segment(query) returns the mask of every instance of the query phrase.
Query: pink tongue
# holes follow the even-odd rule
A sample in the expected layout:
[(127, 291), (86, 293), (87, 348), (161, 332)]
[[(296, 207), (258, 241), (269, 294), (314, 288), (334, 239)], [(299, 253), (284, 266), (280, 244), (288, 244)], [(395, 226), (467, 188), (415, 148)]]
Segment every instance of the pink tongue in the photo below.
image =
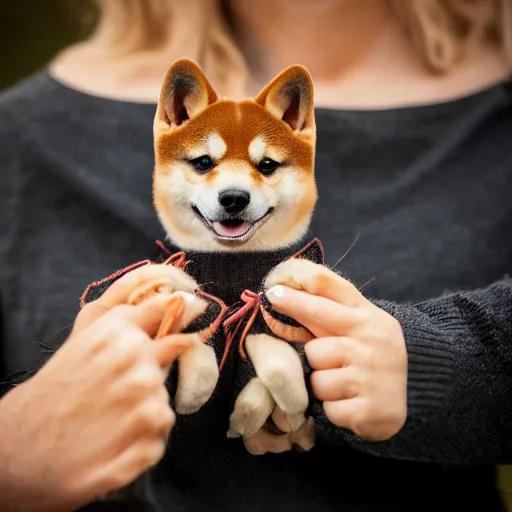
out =
[(247, 222), (244, 222), (238, 225), (232, 225), (226, 224), (219, 222), (213, 222), (212, 226), (214, 230), (219, 236), (228, 237), (240, 237), (246, 234), (251, 228), (251, 224)]

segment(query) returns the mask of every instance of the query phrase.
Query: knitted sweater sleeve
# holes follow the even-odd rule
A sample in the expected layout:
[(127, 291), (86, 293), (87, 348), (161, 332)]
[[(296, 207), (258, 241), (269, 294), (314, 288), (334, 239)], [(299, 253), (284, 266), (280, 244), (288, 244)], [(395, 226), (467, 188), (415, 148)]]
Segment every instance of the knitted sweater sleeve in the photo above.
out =
[(402, 326), (408, 352), (408, 416), (405, 426), (396, 436), (385, 442), (366, 442), (346, 430), (333, 427), (321, 412), (318, 418), (318, 432), (326, 441), (347, 443), (353, 447), (375, 455), (400, 459), (449, 463), (499, 464), (512, 462), (512, 280), (508, 279), (477, 291), (451, 294), (412, 306), (382, 301), (373, 302), (395, 317)]

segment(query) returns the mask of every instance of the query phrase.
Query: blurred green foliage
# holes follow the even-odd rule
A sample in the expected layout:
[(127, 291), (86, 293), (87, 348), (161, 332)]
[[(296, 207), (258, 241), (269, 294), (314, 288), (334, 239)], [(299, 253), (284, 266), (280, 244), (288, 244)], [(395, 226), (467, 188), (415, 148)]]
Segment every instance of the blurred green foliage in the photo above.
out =
[(45, 66), (52, 57), (62, 48), (76, 41), (85, 35), (88, 18), (92, 12), (90, 8), (91, 3), (85, 0), (0, 0), (0, 63), (0, 89), (3, 89)]

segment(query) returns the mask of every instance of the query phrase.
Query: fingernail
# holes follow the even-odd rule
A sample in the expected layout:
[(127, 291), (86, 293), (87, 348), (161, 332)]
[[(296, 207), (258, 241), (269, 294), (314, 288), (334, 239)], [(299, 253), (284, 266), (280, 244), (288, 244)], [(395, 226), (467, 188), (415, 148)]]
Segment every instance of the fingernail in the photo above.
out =
[(285, 292), (284, 287), (280, 285), (276, 285), (268, 290), (267, 295), (267, 297), (271, 303), (277, 302), (284, 297)]

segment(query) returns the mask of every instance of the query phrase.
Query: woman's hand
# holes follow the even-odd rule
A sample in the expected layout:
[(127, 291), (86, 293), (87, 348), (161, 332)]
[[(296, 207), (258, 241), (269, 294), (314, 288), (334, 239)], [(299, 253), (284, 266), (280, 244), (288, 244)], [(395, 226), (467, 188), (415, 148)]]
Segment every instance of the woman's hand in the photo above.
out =
[(171, 295), (157, 295), (136, 306), (127, 305), (127, 298), (136, 287), (156, 278), (165, 278), (167, 271), (164, 265), (151, 265), (133, 271), (116, 282), (97, 300), (85, 305), (77, 317), (72, 333), (62, 347), (34, 377), (10, 391), (0, 402), (0, 503), (3, 511), (67, 511), (72, 510), (127, 484), (158, 462), (164, 453), (167, 437), (175, 422), (165, 385), (167, 370), (176, 358), (191, 345), (190, 338), (184, 342), (179, 335), (153, 340), (164, 314), (170, 305)]
[(322, 401), (325, 414), (334, 425), (349, 429), (363, 439), (378, 441), (389, 439), (400, 431), (405, 422), (407, 414), (407, 352), (401, 327), (397, 320), (370, 302), (349, 282), (333, 272), (324, 272), (319, 279), (308, 279), (310, 293), (279, 285), (268, 291), (267, 295), (275, 310), (296, 320), (309, 329), (316, 339), (305, 344), (305, 352), (313, 371), (311, 381), (313, 394)]

